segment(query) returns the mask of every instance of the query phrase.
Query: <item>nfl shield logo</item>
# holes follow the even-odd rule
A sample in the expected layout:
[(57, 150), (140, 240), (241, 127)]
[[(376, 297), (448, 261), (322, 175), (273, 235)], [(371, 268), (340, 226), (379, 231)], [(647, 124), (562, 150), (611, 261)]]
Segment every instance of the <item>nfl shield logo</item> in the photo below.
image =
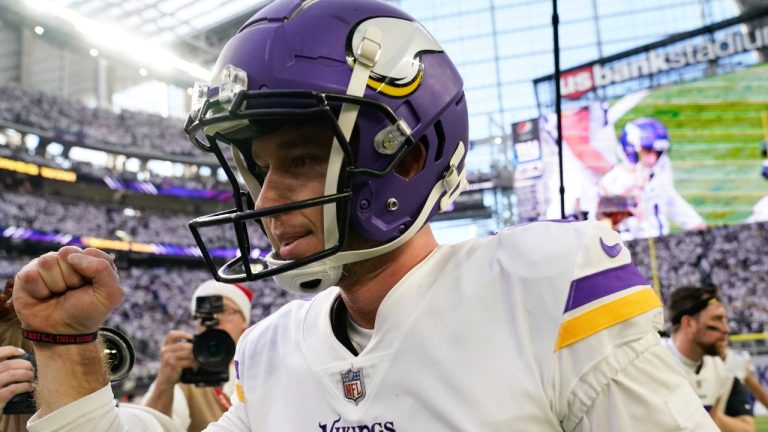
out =
[(356, 404), (365, 397), (365, 389), (363, 377), (363, 373), (361, 368), (355, 369), (351, 367), (348, 369), (340, 373), (341, 374), (343, 390), (345, 398), (355, 403)]

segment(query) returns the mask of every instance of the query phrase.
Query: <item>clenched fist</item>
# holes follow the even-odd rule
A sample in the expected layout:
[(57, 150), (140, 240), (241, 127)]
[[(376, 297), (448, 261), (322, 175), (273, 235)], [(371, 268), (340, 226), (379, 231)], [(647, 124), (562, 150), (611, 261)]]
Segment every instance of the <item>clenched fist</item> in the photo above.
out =
[(16, 276), (14, 284), (13, 303), (20, 320), (25, 328), (37, 331), (59, 334), (73, 334), (96, 332), (112, 311), (120, 302), (124, 294), (119, 285), (117, 270), (110, 255), (98, 249), (89, 248), (84, 250), (73, 246), (66, 246), (57, 251), (45, 254), (28, 263)]

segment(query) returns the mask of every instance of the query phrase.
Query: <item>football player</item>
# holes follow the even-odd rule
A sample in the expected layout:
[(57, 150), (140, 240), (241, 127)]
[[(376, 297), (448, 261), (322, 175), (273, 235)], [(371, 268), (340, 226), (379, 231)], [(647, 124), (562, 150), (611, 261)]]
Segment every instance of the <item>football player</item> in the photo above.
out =
[(699, 396), (704, 407), (712, 416), (720, 430), (728, 432), (746, 432), (755, 430), (755, 421), (753, 415), (753, 408), (744, 385), (729, 372), (719, 356), (723, 342), (727, 339), (729, 331), (726, 310), (718, 298), (714, 287), (681, 287), (671, 293), (667, 306), (668, 315), (671, 325), (671, 337), (663, 339), (662, 343), (674, 356), (680, 369), (686, 374), (691, 385)]
[[(564, 431), (621, 430), (718, 430), (658, 339), (662, 318), (660, 300), (635, 268), (618, 234), (602, 223), (534, 223), (455, 245), (439, 246), (427, 222), (439, 211), (447, 209), (463, 188), (469, 119), (461, 77), (442, 47), (417, 21), (388, 3), (371, 0), (278, 0), (251, 17), (222, 50), (210, 85), (200, 87), (186, 129), (200, 148), (214, 153), (227, 172), (238, 199), (234, 210), (196, 219), (190, 226), (217, 280), (233, 282), (273, 277), (287, 290), (315, 296), (310, 300), (294, 302), (247, 330), (236, 351), (237, 401), (209, 431), (372, 431), (497, 430)], [(67, 249), (27, 265), (18, 277), (26, 295), (19, 300), (20, 315), (27, 328), (46, 333), (94, 332), (120, 295), (114, 269), (99, 251)], [(109, 401), (110, 392), (83, 346), (51, 345), (90, 369), (66, 372), (47, 355), (40, 366), (52, 370), (39, 384), (42, 422), (71, 425), (78, 430), (117, 430), (117, 418)], [(206, 227), (228, 225), (237, 237), (240, 256), (219, 267), (204, 242)], [(263, 257), (250, 240), (253, 229), (265, 230), (273, 250)], [(84, 383), (60, 395), (58, 388), (74, 379)], [(94, 309), (78, 306), (76, 314), (66, 306), (79, 299)]]
[[(749, 216), (745, 222), (759, 222), (768, 221), (768, 196), (765, 196), (753, 206), (753, 213)], [(768, 181), (768, 138), (761, 143), (761, 154), (762, 158), (761, 175)]]
[(631, 227), (623, 230), (625, 239), (654, 237), (669, 234), (671, 221), (686, 230), (706, 228), (706, 223), (696, 211), (675, 189), (671, 162), (668, 155), (670, 144), (667, 130), (663, 124), (656, 119), (643, 117), (632, 120), (624, 126), (620, 139), (624, 163), (618, 164), (601, 179), (601, 184), (610, 183), (614, 177), (623, 177), (628, 173), (637, 180), (628, 192), (636, 197), (636, 206), (632, 209), (633, 216), (625, 221), (625, 227)]

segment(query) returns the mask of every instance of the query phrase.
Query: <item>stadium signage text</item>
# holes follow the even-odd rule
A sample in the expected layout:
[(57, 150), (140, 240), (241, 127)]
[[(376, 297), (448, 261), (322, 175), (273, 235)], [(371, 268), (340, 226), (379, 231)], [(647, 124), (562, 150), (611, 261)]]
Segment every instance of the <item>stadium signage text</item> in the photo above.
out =
[(653, 75), (660, 72), (665, 72), (704, 62), (712, 61), (747, 51), (757, 50), (768, 47), (768, 26), (762, 26), (746, 34), (740, 31), (733, 31), (720, 38), (712, 40), (706, 39), (697, 42), (684, 45), (671, 50), (650, 50), (643, 53), (641, 58), (612, 66), (598, 63), (581, 67), (577, 69), (563, 72), (560, 81), (562, 96), (569, 99), (578, 99), (584, 94), (597, 88), (641, 77)]

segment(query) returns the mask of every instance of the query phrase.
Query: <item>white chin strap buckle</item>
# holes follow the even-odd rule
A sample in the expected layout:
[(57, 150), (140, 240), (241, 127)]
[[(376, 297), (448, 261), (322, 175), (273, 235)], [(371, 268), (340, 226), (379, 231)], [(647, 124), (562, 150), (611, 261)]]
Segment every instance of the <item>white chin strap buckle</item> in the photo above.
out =
[[(313, 295), (337, 284), (342, 272), (342, 265), (331, 265), (327, 258), (274, 276), (273, 277), (280, 287), (287, 291), (303, 295), (311, 294)], [(270, 268), (275, 268), (286, 264), (292, 261), (279, 260), (275, 258), (274, 251), (265, 256), (265, 260)]]

